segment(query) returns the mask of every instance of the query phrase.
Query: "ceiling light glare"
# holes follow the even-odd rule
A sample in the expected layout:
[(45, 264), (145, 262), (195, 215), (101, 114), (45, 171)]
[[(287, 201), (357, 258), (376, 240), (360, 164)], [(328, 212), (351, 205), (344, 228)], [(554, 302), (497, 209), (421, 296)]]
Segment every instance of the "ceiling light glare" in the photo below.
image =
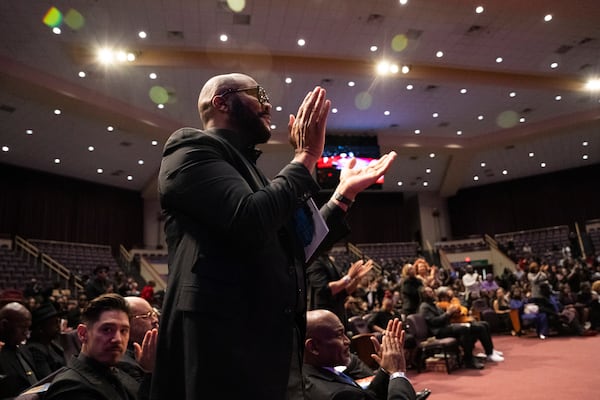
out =
[(159, 109), (164, 109), (165, 105), (161, 103), (162, 104), (158, 104), (157, 107)]
[(404, 75), (405, 74), (409, 73), (411, 69), (410, 66), (406, 65), (403, 65), (401, 69), (401, 71)]
[(92, 152), (93, 151), (95, 150), (94, 146), (88, 146), (88, 151)]
[(584, 141), (583, 143), (582, 141), (582, 146), (586, 147), (590, 144), (589, 143), (588, 141)]
[(466, 88), (462, 88), (460, 91), (461, 94), (465, 94), (467, 93), (467, 89)]
[(463, 132), (462, 131), (462, 130), (458, 130), (457, 129), (456, 134), (460, 136), (460, 134), (461, 136)]
[(346, 84), (350, 87), (354, 87), (355, 86), (355, 82), (354, 81), (350, 81)]
[(486, 163), (485, 162), (481, 162), (480, 165), (483, 169), (486, 165)]
[(276, 106), (275, 109), (276, 111), (281, 112), (283, 109), (283, 107), (281, 106)]
[(416, 129), (415, 131), (414, 129), (414, 134), (417, 135), (418, 135), (422, 132), (421, 131), (420, 129)]
[(433, 171), (429, 168), (428, 168), (424, 171), (428, 174), (429, 174)]
[(147, 37), (147, 33), (145, 31), (142, 31), (138, 32), (138, 37), (142, 39), (146, 39)]
[(138, 159), (138, 165), (143, 165), (144, 164), (144, 160), (140, 159), (139, 161)]
[(370, 46), (370, 51), (372, 52), (376, 52), (378, 50), (378, 46), (374, 45)]
[(385, 75), (389, 72), (390, 68), (390, 66), (389, 62), (385, 61), (380, 61), (377, 65), (376, 69), (378, 74), (381, 75)]
[(582, 157), (583, 160), (587, 160), (589, 158), (587, 154), (584, 154)]
[(274, 124), (271, 124), (270, 127), (271, 130), (274, 130), (278, 127)]
[(336, 108), (334, 108), (330, 111), (335, 114), (338, 113), (338, 109)]
[(128, 175), (127, 178), (128, 181), (132, 181), (133, 180), (133, 176), (132, 175)]
[(546, 163), (545, 162), (541, 162), (540, 165), (543, 169), (544, 168), (546, 167)]
[(412, 84), (408, 84), (406, 87), (407, 90), (413, 90), (414, 86)]
[(435, 112), (432, 114), (433, 119), (434, 118), (438, 118), (439, 117), (439, 113)]
[(556, 62), (552, 62), (550, 65), (551, 70), (552, 69), (554, 69), (558, 68), (559, 64)]
[(529, 152), (528, 156), (531, 158), (534, 157), (535, 153), (533, 152)]
[(476, 118), (480, 121), (484, 119), (484, 116), (482, 115), (480, 115)]
[(426, 187), (430, 184), (426, 181), (424, 181), (423, 184), (424, 187)]
[(482, 6), (477, 6), (475, 10), (476, 13), (479, 14), (483, 13), (484, 11), (484, 7)]
[(551, 21), (553, 18), (554, 17), (550, 14), (548, 14), (544, 16), (544, 21), (547, 22)]
[(61, 160), (59, 158), (55, 158), (54, 161), (55, 164), (60, 164)]
[(516, 92), (510, 92), (509, 95), (509, 97), (513, 98), (516, 97)]
[(595, 78), (588, 80), (586, 83), (586, 89), (594, 91), (600, 90), (600, 79), (596, 78)]
[(86, 73), (84, 71), (80, 71), (78, 74), (78, 75), (80, 78), (84, 78), (86, 77)]
[(114, 55), (111, 49), (105, 48), (103, 48), (98, 51), (97, 56), (98, 61), (103, 64), (110, 64), (114, 62)]
[(57, 35), (60, 35), (62, 32), (60, 28), (58, 27), (54, 27), (53, 29), (52, 27), (52, 32)]
[(61, 114), (61, 110), (59, 109), (55, 109), (54, 112), (55, 115), (59, 115)]
[(397, 184), (397, 186), (402, 186), (403, 184), (403, 182), (402, 181), (398, 181)]
[(112, 126), (107, 126), (107, 131), (112, 132), (114, 131), (114, 127)]
[(429, 158), (435, 158), (436, 154), (435, 156), (435, 153), (430, 153), (429, 156)]
[(502, 173), (503, 175), (507, 175), (508, 173), (508, 171), (507, 170), (503, 170)]
[(389, 69), (390, 73), (395, 74), (397, 74), (398, 73), (400, 69), (398, 65), (396, 64), (391, 64)]
[(479, 178), (476, 174), (473, 178), (474, 181), (478, 181), (479, 179)]
[(98, 168), (97, 171), (98, 174), (102, 174), (103, 173), (103, 169), (102, 168)]
[(116, 57), (117, 61), (121, 62), (125, 62), (127, 59), (127, 54), (123, 51), (121, 50), (117, 52)]
[(523, 123), (527, 120), (523, 117), (521, 117), (519, 120), (520, 123)]
[(127, 54), (126, 58), (128, 62), (132, 62), (136, 60), (136, 55), (134, 53), (131, 52), (127, 53)]
[(151, 143), (152, 146), (156, 146), (158, 145), (158, 141), (154, 140), (152, 140)]
[(286, 77), (285, 79), (285, 83), (287, 84), (291, 84), (293, 81), (291, 77)]
[(408, 2), (408, 0), (399, 0), (400, 5), (406, 5)]
[(555, 95), (555, 100), (558, 101), (562, 100), (562, 96), (561, 95), (557, 95), (556, 97)]
[(219, 36), (219, 40), (222, 42), (227, 42), (228, 40), (228, 35), (224, 34), (222, 34)]
[(387, 111), (384, 111), (384, 115), (387, 116), (389, 116), (391, 114), (389, 110), (385, 110)]
[(438, 58), (442, 58), (444, 55), (443, 51), (437, 51), (436, 53), (436, 57)]
[(497, 57), (496, 59), (496, 63), (501, 63), (503, 62), (503, 58), (501, 57)]
[(156, 73), (153, 72), (149, 74), (149, 78), (153, 80), (157, 79), (157, 77), (158, 77)]
[(303, 38), (300, 39), (299, 38), (297, 42), (298, 46), (302, 47), (305, 46), (306, 42), (305, 39), (301, 39)]
[(33, 134), (33, 130), (31, 129), (27, 129), (26, 132), (27, 135), (31, 135)]
[(2, 146), (2, 151), (4, 152), (8, 152), (10, 150), (8, 146)]

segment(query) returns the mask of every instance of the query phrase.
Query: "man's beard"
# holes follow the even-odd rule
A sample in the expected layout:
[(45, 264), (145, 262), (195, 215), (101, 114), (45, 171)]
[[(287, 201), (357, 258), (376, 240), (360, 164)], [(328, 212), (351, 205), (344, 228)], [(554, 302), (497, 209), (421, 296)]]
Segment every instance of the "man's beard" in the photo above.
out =
[(269, 113), (262, 111), (258, 113), (254, 113), (245, 106), (238, 97), (232, 99), (231, 106), (231, 115), (234, 123), (240, 131), (248, 134), (249, 144), (253, 145), (267, 142), (271, 138), (271, 133), (269, 128), (264, 125), (264, 120), (260, 117)]

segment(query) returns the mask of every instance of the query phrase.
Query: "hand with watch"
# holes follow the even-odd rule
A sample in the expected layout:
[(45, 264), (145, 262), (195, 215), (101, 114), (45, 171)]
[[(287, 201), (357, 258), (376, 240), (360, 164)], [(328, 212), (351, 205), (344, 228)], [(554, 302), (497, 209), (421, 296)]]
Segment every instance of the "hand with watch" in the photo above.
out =
[(387, 373), (391, 380), (398, 378), (406, 378), (405, 374), (406, 370), (406, 362), (404, 354), (404, 331), (402, 328), (402, 322), (397, 318), (389, 321), (386, 329), (381, 339), (381, 345), (376, 337), (371, 338), (376, 350), (376, 354), (370, 355), (379, 365), (383, 372)]
[(397, 156), (395, 152), (391, 151), (380, 158), (371, 162), (368, 166), (356, 167), (356, 159), (352, 159), (342, 170), (340, 174), (340, 181), (330, 201), (335, 203), (343, 209), (346, 210), (353, 204), (356, 196), (363, 191), (375, 183), (382, 176), (386, 173)]

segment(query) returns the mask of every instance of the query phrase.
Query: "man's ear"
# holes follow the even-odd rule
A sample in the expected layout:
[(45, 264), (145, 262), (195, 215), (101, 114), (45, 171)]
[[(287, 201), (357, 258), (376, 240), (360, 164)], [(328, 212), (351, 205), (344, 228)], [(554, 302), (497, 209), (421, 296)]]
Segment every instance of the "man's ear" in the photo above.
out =
[(79, 324), (77, 327), (77, 334), (81, 343), (86, 343), (88, 338), (87, 326), (83, 324)]
[(305, 340), (305, 350), (312, 354), (316, 356), (319, 354), (316, 343), (312, 338), (309, 338)]
[(229, 107), (226, 102), (223, 96), (214, 96), (212, 100), (212, 105), (215, 109), (219, 111), (224, 112), (228, 111)]

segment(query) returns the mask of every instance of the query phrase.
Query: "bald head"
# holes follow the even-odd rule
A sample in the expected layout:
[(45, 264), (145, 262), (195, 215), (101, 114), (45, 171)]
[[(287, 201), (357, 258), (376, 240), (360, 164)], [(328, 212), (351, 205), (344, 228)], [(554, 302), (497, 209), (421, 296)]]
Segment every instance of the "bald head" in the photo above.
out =
[(10, 302), (0, 309), (0, 341), (4, 342), (9, 346), (15, 346), (26, 340), (31, 324), (32, 319), (30, 311), (23, 305), (17, 302)]
[(347, 365), (350, 360), (349, 345), (351, 340), (346, 336), (344, 326), (338, 317), (333, 312), (326, 310), (313, 310), (307, 312), (307, 329), (305, 343), (304, 362), (315, 366), (324, 367), (332, 367), (340, 365)]
[(143, 298), (135, 296), (124, 297), (130, 309), (130, 342), (138, 342), (141, 346), (145, 333), (154, 328), (158, 328), (159, 320), (151, 304)]
[(213, 100), (215, 95), (221, 94), (228, 89), (235, 89), (257, 85), (256, 81), (249, 76), (239, 73), (229, 73), (231, 74), (218, 75), (211, 78), (204, 85), (199, 95), (198, 102), (198, 109), (200, 117), (205, 129), (211, 128), (213, 124), (218, 123), (220, 114), (219, 104), (215, 104)]

